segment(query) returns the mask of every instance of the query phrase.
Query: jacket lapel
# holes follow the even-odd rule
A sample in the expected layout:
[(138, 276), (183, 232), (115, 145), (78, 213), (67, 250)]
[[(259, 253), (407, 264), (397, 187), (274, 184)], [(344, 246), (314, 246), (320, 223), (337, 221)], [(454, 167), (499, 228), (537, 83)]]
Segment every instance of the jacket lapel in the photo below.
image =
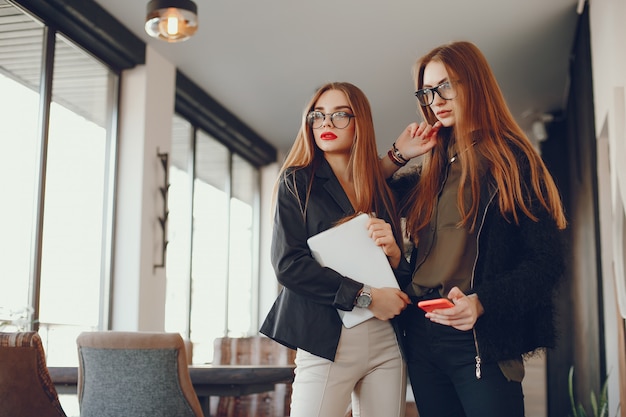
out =
[(351, 205), (350, 201), (333, 172), (330, 166), (325, 159), (324, 159), (316, 171), (316, 175), (321, 179), (325, 179), (324, 188), (329, 194), (334, 201), (338, 204), (346, 215), (353, 214), (355, 209)]

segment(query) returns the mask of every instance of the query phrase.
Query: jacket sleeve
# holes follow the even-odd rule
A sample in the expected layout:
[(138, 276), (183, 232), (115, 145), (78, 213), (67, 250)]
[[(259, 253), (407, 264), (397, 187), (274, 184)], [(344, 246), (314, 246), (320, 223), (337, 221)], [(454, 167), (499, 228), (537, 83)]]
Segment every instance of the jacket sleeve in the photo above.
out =
[(483, 283), (477, 287), (477, 292), (485, 311), (485, 315), (490, 314), (500, 322), (536, 314), (551, 314), (553, 309), (553, 298), (554, 292), (564, 271), (563, 236), (549, 212), (532, 194), (530, 165), (527, 157), (519, 151), (517, 157), (521, 178), (522, 188), (527, 191), (526, 197), (529, 209), (537, 219), (533, 220), (518, 208), (519, 226), (510, 218), (505, 218), (500, 211), (497, 203), (488, 209), (486, 226), (487, 239), (482, 240), (486, 245), (480, 245), (479, 249), (487, 263), (483, 271), (485, 276), (479, 278)]
[[(412, 167), (408, 172), (397, 173), (392, 177), (387, 180), (387, 182), (395, 197), (399, 207), (403, 207), (410, 196), (411, 191), (416, 187), (419, 180), (419, 167)], [(406, 216), (406, 213), (401, 212), (400, 215), (402, 217)]]
[(563, 252), (563, 234), (547, 211), (542, 207), (534, 207), (533, 212), (539, 219), (535, 221), (521, 213), (519, 227), (502, 217), (497, 206), (491, 208), (490, 220), (484, 232), (488, 234), (485, 245), (481, 245), (479, 258), (486, 262), (484, 268), (480, 268), (482, 276), (476, 278), (478, 283), (475, 289), (485, 310), (485, 318), (491, 316), (488, 321), (507, 322), (508, 320), (538, 313), (550, 314), (552, 309), (552, 297), (565, 268)]
[[(356, 296), (363, 284), (344, 276), (329, 268), (322, 267), (313, 257), (307, 243), (308, 235), (306, 221), (313, 221), (309, 218), (305, 220), (305, 210), (307, 182), (299, 169), (295, 175), (289, 174), (284, 175), (280, 180), (277, 193), (271, 249), (271, 259), (278, 281), (288, 289), (315, 302), (332, 306), (339, 309), (349, 311), (353, 309)], [(329, 224), (339, 219), (328, 219)], [(297, 185), (294, 177), (298, 178)]]
[[(412, 168), (410, 171), (396, 174), (387, 180), (387, 182), (396, 200), (399, 204), (399, 208), (403, 206), (410, 193), (416, 186), (419, 180), (419, 168)], [(407, 253), (405, 253), (404, 242), (398, 242), (401, 248), (402, 254), (399, 266), (393, 271), (399, 283), (401, 289), (404, 289), (408, 286), (412, 279), (413, 268), (414, 266), (407, 261)], [(401, 212), (399, 217), (403, 217), (407, 214)]]
[(400, 262), (398, 267), (393, 270), (395, 276), (401, 290), (405, 290), (412, 280), (413, 266), (409, 262), (406, 257), (403, 248), (403, 243), (401, 242), (399, 243), (401, 250)]

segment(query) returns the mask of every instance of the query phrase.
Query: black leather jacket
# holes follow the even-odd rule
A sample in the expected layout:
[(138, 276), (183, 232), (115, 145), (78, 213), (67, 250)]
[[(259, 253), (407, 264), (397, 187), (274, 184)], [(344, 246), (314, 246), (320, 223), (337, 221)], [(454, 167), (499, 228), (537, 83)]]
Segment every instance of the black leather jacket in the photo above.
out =
[[(307, 243), (308, 238), (330, 228), (339, 220), (354, 213), (351, 203), (327, 162), (323, 160), (317, 170), (307, 167), (296, 171), (288, 170), (279, 182), (277, 195), (271, 252), (271, 259), (278, 280), (283, 287), (260, 329), (261, 333), (292, 349), (301, 348), (313, 354), (334, 361), (341, 331), (342, 323), (336, 309), (351, 311), (354, 307), (354, 301), (362, 286), (357, 277), (344, 276), (329, 268), (322, 267), (312, 256)], [(402, 289), (410, 280), (410, 266), (401, 259), (401, 264), (395, 272)], [(307, 202), (307, 189), (311, 175), (315, 175)], [(393, 322), (398, 336), (399, 327)]]

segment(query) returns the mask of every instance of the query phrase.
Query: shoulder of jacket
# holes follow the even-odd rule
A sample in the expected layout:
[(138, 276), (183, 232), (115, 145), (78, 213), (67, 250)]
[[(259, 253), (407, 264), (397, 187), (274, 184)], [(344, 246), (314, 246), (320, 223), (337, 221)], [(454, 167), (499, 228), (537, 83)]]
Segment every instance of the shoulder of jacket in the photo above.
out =
[(297, 166), (293, 166), (285, 169), (282, 173), (280, 178), (280, 182), (290, 184), (306, 182), (310, 179), (312, 174), (312, 170), (310, 166), (305, 166), (301, 167)]

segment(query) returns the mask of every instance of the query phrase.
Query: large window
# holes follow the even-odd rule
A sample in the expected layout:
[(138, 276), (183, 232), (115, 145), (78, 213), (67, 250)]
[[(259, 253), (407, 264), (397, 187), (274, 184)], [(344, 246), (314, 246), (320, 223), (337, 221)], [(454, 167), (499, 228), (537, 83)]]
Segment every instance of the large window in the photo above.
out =
[(13, 7), (0, 0), (0, 89), (2, 96), (0, 103), (0, 177), (2, 181), (3, 202), (0, 206), (0, 228), (4, 235), (0, 242), (0, 251), (3, 260), (0, 264), (0, 320), (8, 321), (23, 320), (27, 323), (33, 315), (29, 293), (31, 265), (31, 243), (33, 236), (35, 212), (35, 194), (38, 181), (39, 148), (38, 119), (39, 115), (42, 44), (44, 30), (43, 25), (20, 12)]
[(190, 278), (192, 208), (192, 155), (194, 130), (190, 123), (181, 117), (174, 116), (172, 126), (172, 144), (170, 156), (168, 206), (169, 215), (167, 229), (168, 233), (167, 238), (168, 242), (166, 256), (167, 291), (166, 296), (165, 328), (185, 335), (189, 334)]
[(0, 101), (0, 140), (3, 151), (0, 163), (0, 176), (5, 184), (0, 222), (4, 235), (0, 248), (4, 260), (0, 268), (0, 314), (24, 310), (29, 312), (32, 322), (27, 327), (38, 329), (44, 343), (49, 365), (76, 365), (75, 340), (79, 332), (104, 327), (108, 301), (106, 289), (109, 276), (110, 241), (114, 150), (114, 114), (117, 98), (117, 74), (75, 44), (15, 7), (0, 0), (0, 90), (4, 99)]
[(228, 285), (227, 335), (231, 337), (254, 335), (258, 328), (258, 319), (256, 315), (258, 298), (254, 297), (258, 292), (258, 281), (250, 278), (258, 276), (258, 235), (257, 220), (259, 209), (259, 171), (238, 155), (232, 155), (232, 182), (230, 204), (229, 276)]
[[(77, 364), (75, 340), (80, 331), (109, 328), (111, 279), (119, 78), (123, 70), (145, 63), (145, 44), (94, 1), (66, 0), (69, 7), (57, 7), (44, 0), (0, 0), (0, 146), (0, 174), (3, 181), (0, 223), (4, 236), (0, 244), (0, 327), (12, 320), (25, 327), (38, 330), (44, 342), (49, 366)], [(174, 117), (169, 177), (166, 274), (167, 280), (165, 330), (180, 332), (194, 343), (194, 363), (211, 361), (214, 339), (223, 335), (250, 335), (257, 330), (258, 168), (275, 160), (276, 150), (178, 71), (176, 82), (176, 111), (183, 116)], [(94, 15), (98, 19), (85, 26)]]
[(196, 128), (179, 116), (175, 116), (173, 123), (173, 140), (170, 173), (168, 252), (166, 267), (167, 283), (166, 330), (180, 332), (190, 338), (193, 345), (193, 363), (207, 363), (212, 361), (214, 339), (223, 336), (245, 336), (256, 333), (256, 305), (257, 279), (256, 268), (258, 251), (253, 242), (258, 241), (257, 222), (258, 170), (242, 158), (234, 154), (204, 131)]
[[(40, 314), (39, 333), (50, 341), (48, 351), (48, 364), (71, 360), (60, 356), (62, 351), (75, 361), (76, 357), (73, 351), (76, 337), (80, 331), (97, 329), (106, 326), (104, 312), (108, 303), (102, 291), (108, 281), (107, 264), (110, 243), (105, 238), (112, 226), (110, 220), (113, 161), (112, 111), (115, 107), (117, 76), (101, 63), (58, 34), (55, 41), (55, 56), (52, 83), (52, 102), (49, 121), (42, 240)], [(68, 346), (59, 346), (63, 340)], [(58, 345), (61, 349), (53, 350)]]

